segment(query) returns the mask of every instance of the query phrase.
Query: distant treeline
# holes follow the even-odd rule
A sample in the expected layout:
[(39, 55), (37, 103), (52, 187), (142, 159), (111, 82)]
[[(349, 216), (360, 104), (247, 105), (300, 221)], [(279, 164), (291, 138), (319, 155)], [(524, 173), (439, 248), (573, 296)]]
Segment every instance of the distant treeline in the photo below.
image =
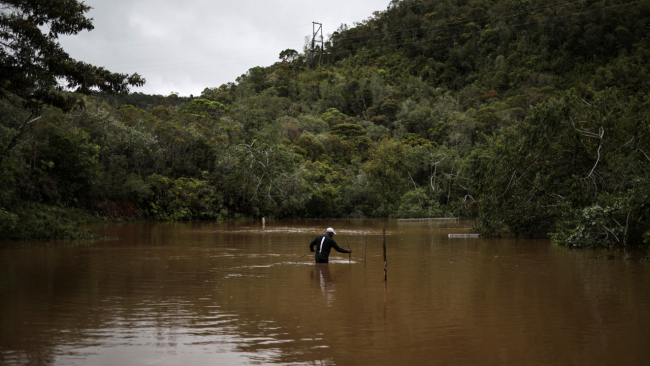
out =
[[(650, 59), (650, 1), (592, 1), (570, 2), (536, 1), (404, 1), (392, 1), (387, 9), (350, 28), (342, 26), (324, 43), (324, 49), (283, 50), (276, 65), (252, 68), (234, 82), (206, 89), (197, 97), (131, 95), (122, 98), (99, 93), (85, 99), (86, 108), (67, 113), (50, 109), (2, 163), (0, 229), (4, 238), (49, 236), (48, 232), (36, 230), (32, 222), (49, 220), (41, 207), (75, 208), (102, 217), (177, 220), (249, 217), (413, 217), (477, 216), (477, 228), (483, 235), (497, 235), (505, 229), (527, 236), (551, 235), (554, 241), (576, 247), (650, 244), (650, 114), (648, 63)], [(3, 102), (3, 116), (19, 118), (20, 111)]]
[(149, 111), (158, 106), (175, 106), (193, 100), (195, 96), (184, 97), (172, 92), (169, 96), (155, 95), (150, 95), (137, 92), (126, 94), (111, 94), (92, 91), (90, 95), (105, 102), (114, 108), (118, 109), (125, 105), (129, 105), (140, 109)]

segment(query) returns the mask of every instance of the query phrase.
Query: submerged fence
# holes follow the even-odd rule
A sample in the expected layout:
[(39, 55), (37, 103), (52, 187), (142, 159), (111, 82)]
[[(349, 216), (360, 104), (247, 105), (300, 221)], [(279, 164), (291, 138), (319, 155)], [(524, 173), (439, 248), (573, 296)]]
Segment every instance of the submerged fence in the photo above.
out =
[(431, 221), (440, 220), (459, 221), (460, 219), (460, 217), (453, 217), (449, 218), (417, 218), (401, 219), (397, 219), (397, 221)]

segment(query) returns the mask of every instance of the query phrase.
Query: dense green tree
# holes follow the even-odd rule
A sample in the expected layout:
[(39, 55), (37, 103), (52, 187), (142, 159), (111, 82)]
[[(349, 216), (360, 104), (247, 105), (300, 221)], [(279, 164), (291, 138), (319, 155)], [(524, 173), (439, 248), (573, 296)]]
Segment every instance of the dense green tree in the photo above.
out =
[(355, 137), (364, 136), (366, 133), (362, 126), (356, 124), (348, 123), (344, 123), (333, 126), (330, 130), (332, 134), (345, 137)]
[[(647, 195), (641, 193), (646, 186), (650, 160), (646, 155), (650, 143), (645, 132), (648, 116), (648, 102), (629, 101), (614, 90), (607, 90), (596, 94), (591, 103), (584, 100), (573, 91), (565, 93), (561, 100), (553, 100), (535, 107), (530, 117), (519, 127), (491, 140), (484, 148), (475, 150), (468, 161), (467, 172), (471, 174), (473, 189), (481, 194), (479, 220), (481, 228), (487, 235), (504, 226), (527, 235), (534, 235), (556, 230), (562, 233), (555, 236), (558, 241), (576, 246), (605, 244), (624, 244), (630, 229), (646, 230), (648, 221)], [(584, 218), (593, 218), (594, 224), (584, 225)], [(589, 240), (575, 240), (581, 235)]]
[[(64, 88), (76, 90), (83, 93), (89, 93), (91, 89), (96, 88), (103, 92), (127, 92), (130, 85), (140, 87), (145, 81), (136, 74), (130, 76), (112, 73), (104, 69), (73, 60), (60, 46), (57, 41), (58, 35), (73, 35), (85, 30), (93, 30), (91, 19), (86, 18), (85, 14), (90, 8), (81, 2), (74, 0), (57, 0), (46, 2), (19, 0), (4, 0), (0, 2), (2, 9), (0, 16), (0, 98), (7, 99), (19, 98), (16, 102), (30, 110), (37, 111), (44, 105), (51, 105), (68, 111), (82, 102), (79, 97), (70, 93), (63, 93)], [(42, 32), (45, 25), (48, 30), (47, 34)], [(60, 79), (66, 83), (60, 85)]]
[[(81, 200), (88, 203), (88, 190), (95, 172), (97, 153), (95, 146), (87, 142), (87, 135), (82, 131), (66, 131), (46, 135), (50, 138), (43, 151), (53, 159), (41, 162), (35, 158), (39, 150), (38, 139), (31, 134), (44, 119), (43, 109), (49, 105), (65, 112), (84, 105), (81, 94), (88, 94), (93, 90), (111, 93), (127, 93), (130, 86), (142, 86), (145, 80), (136, 74), (132, 75), (119, 74), (72, 59), (60, 46), (57, 39), (60, 35), (73, 35), (85, 30), (93, 30), (92, 21), (84, 16), (90, 7), (76, 0), (33, 1), (19, 0), (0, 1), (0, 102), (3, 112), (0, 121), (0, 175), (6, 177), (0, 190), (14, 193), (0, 198), (1, 213), (11, 220), (16, 217), (16, 213), (28, 206), (20, 203), (15, 194), (20, 181), (27, 183), (19, 192), (39, 196), (31, 188), (39, 186), (32, 181), (41, 179), (40, 186), (51, 193), (50, 198), (55, 202), (60, 200), (68, 202)], [(26, 148), (33, 150), (31, 165), (25, 167), (15, 150)], [(46, 232), (65, 232), (55, 230)], [(31, 169), (32, 178), (28, 179)]]
[[(74, 35), (83, 30), (92, 30), (92, 21), (84, 16), (89, 7), (75, 0), (58, 0), (45, 3), (19, 0), (0, 2), (1, 7), (0, 18), (0, 98), (21, 107), (27, 111), (18, 122), (3, 123), (3, 127), (12, 137), (0, 142), (0, 164), (11, 149), (18, 144), (28, 128), (41, 117), (40, 112), (44, 106), (49, 105), (68, 111), (82, 104), (83, 99), (73, 93), (65, 92), (65, 88), (87, 94), (95, 88), (103, 92), (128, 92), (128, 86), (139, 86), (144, 84), (144, 80), (136, 74), (132, 75), (117, 74), (70, 58), (57, 41), (58, 35)], [(47, 26), (48, 32), (43, 34), (43, 26)]]
[(279, 58), (283, 61), (288, 62), (293, 62), (299, 55), (299, 54), (296, 50), (290, 49), (283, 50), (285, 51), (280, 52)]

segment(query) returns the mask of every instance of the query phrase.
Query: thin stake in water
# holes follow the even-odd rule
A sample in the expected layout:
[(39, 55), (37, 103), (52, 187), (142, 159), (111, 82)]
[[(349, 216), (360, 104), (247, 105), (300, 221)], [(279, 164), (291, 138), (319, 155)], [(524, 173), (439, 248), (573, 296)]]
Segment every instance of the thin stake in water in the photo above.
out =
[(366, 268), (367, 256), (367, 234), (364, 238), (364, 268)]
[(387, 266), (386, 247), (386, 239), (385, 228), (383, 228), (383, 246), (384, 264), (384, 281), (387, 281)]
[[(351, 265), (351, 254), (352, 253), (348, 252), (349, 256), (349, 265)], [(350, 250), (350, 245), (348, 240), (347, 239), (346, 237), (346, 241), (348, 246), (348, 250)]]

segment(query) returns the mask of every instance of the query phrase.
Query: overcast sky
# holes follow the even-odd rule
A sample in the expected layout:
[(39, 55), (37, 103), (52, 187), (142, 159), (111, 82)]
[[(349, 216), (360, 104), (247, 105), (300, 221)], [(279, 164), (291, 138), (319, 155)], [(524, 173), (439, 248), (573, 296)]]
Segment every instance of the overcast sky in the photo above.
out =
[(199, 95), (205, 87), (216, 87), (232, 81), (254, 66), (268, 66), (277, 61), (280, 51), (289, 48), (302, 52), (305, 36), (311, 35), (313, 21), (323, 23), (323, 36), (332, 33), (343, 23), (349, 24), (369, 18), (374, 11), (384, 11), (390, 0), (339, 0), (317, 1), (293, 0), (229, 0), (85, 0), (92, 8), (87, 15), (92, 18), (95, 30), (74, 36), (60, 38), (62, 46), (75, 59), (105, 67), (110, 71), (130, 74), (137, 72), (147, 80), (144, 87), (131, 89), (138, 92), (167, 95), (174, 91), (183, 96)]

